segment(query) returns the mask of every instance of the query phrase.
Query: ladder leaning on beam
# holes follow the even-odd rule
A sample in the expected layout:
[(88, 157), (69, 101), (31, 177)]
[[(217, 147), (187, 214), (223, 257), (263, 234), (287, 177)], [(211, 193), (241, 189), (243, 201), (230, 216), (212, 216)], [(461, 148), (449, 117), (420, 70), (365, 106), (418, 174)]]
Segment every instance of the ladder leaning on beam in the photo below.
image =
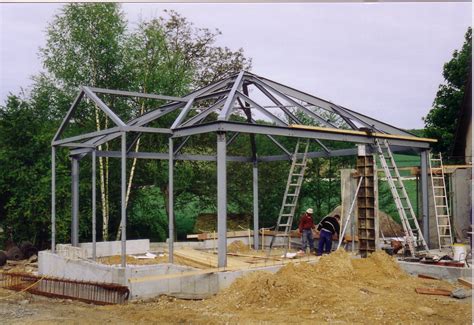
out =
[(445, 177), (441, 152), (436, 159), (431, 152), (429, 162), (430, 166), (432, 190), (433, 196), (435, 216), (436, 218), (438, 241), (439, 249), (450, 248), (453, 244), (450, 220), (450, 212), (448, 204), (447, 194), (445, 181)]
[(382, 140), (376, 139), (375, 142), (379, 158), (384, 171), (401, 220), (408, 246), (413, 257), (415, 254), (416, 250), (423, 250), (427, 251), (428, 247), (423, 236), (413, 209), (404, 185), (394, 159), (387, 140)]
[(284, 237), (284, 245), (285, 249), (284, 256), (286, 256), (288, 249), (290, 237), (290, 233), (296, 208), (306, 169), (307, 161), (307, 156), (309, 145), (309, 139), (304, 140), (298, 139), (292, 159), (292, 165), (291, 165), (282, 204), (277, 222), (274, 233), (271, 240), (267, 256), (270, 256), (271, 251), (277, 237)]

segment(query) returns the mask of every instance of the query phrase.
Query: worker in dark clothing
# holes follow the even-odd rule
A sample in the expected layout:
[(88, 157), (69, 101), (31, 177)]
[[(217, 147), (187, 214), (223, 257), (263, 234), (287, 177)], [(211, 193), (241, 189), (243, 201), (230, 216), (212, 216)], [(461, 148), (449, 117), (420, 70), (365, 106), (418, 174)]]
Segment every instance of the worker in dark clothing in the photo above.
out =
[(302, 235), (302, 244), (301, 249), (304, 253), (309, 243), (310, 252), (314, 251), (313, 229), (315, 229), (315, 227), (312, 216), (313, 212), (313, 208), (308, 208), (304, 214), (301, 217), (299, 225), (299, 231)]
[(332, 240), (333, 235), (335, 234), (339, 235), (340, 229), (340, 216), (336, 214), (337, 215), (331, 216), (327, 216), (321, 220), (321, 221), (318, 225), (317, 229), (320, 233), (318, 245), (317, 256), (322, 256), (323, 252), (328, 254), (331, 252)]

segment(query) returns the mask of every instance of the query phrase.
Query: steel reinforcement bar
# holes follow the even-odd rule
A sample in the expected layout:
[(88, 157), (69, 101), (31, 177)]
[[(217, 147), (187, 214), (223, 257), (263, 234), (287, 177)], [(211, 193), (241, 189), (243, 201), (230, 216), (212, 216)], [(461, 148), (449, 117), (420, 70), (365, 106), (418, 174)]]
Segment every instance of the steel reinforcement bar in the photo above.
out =
[(105, 283), (81, 281), (34, 275), (26, 273), (12, 273), (0, 272), (0, 287), (6, 289), (18, 291), (25, 291), (34, 294), (50, 297), (72, 299), (100, 305), (121, 304), (126, 302), (129, 297), (129, 290), (126, 286), (110, 283)]

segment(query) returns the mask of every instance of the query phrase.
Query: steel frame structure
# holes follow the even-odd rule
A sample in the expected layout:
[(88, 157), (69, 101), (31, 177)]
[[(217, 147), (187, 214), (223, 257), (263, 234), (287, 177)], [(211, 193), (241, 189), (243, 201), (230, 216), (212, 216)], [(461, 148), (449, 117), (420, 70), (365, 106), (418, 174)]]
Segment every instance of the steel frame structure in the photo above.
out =
[[(173, 263), (174, 223), (174, 161), (185, 160), (216, 161), (217, 168), (218, 267), (226, 267), (227, 197), (227, 161), (253, 164), (254, 247), (258, 249), (258, 166), (261, 162), (290, 160), (291, 154), (274, 136), (312, 139), (322, 150), (307, 153), (309, 158), (357, 155), (357, 148), (330, 150), (320, 140), (341, 141), (367, 145), (371, 148), (376, 138), (387, 139), (394, 152), (413, 152), (421, 155), (421, 174), (423, 232), (428, 239), (428, 199), (427, 156), (433, 139), (419, 138), (401, 129), (314, 96), (246, 71), (230, 76), (182, 97), (176, 97), (82, 86), (55, 135), (52, 141), (52, 216), (52, 251), (55, 252), (56, 194), (56, 151), (58, 147), (69, 147), (72, 161), (72, 207), (71, 242), (74, 247), (79, 245), (79, 161), (88, 154), (92, 156), (92, 228), (93, 254), (95, 258), (96, 228), (96, 191), (95, 187), (96, 157), (121, 158), (121, 217), (122, 267), (126, 266), (126, 158), (169, 160), (169, 262)], [(67, 126), (71, 121), (81, 101), (87, 98), (115, 124), (110, 128), (65, 138), (61, 138)], [(168, 101), (165, 105), (125, 122), (100, 98), (100, 94), (161, 100)], [(182, 154), (181, 150), (191, 136), (205, 133), (215, 133), (217, 137), (217, 151), (215, 155)], [(130, 150), (135, 142), (143, 134), (159, 134), (169, 137), (168, 152), (134, 152)], [(227, 156), (227, 148), (239, 134), (250, 134), (252, 154), (248, 156)], [(259, 156), (254, 137), (258, 134), (266, 136), (282, 151), (281, 155)], [(170, 112), (180, 112), (169, 128), (159, 128), (148, 125)], [(118, 138), (122, 139), (120, 151), (101, 151), (98, 146)], [(127, 146), (127, 134), (131, 132), (138, 134)], [(236, 121), (235, 115), (246, 116), (246, 122)], [(258, 104), (264, 98), (275, 106)], [(256, 117), (265, 117), (265, 123)], [(176, 141), (181, 138), (181, 142), (176, 147)], [(301, 116), (310, 122), (301, 121)]]

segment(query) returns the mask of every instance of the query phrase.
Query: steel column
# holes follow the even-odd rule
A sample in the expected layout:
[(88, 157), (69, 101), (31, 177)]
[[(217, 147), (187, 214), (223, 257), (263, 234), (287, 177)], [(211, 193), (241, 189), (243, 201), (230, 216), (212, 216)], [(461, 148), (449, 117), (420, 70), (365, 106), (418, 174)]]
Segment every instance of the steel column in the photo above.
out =
[(92, 254), (93, 260), (96, 260), (96, 150), (93, 150), (92, 153), (92, 207)]
[(121, 266), (124, 267), (126, 266), (126, 134), (127, 133), (123, 132), (121, 142), (121, 226), (120, 224), (121, 230)]
[(428, 157), (429, 151), (426, 150), (421, 152), (421, 178), (420, 176), (421, 184), (421, 190), (422, 212), (423, 236), (429, 248), (430, 247), (429, 214), (429, 206), (428, 183)]
[(71, 192), (72, 205), (71, 234), (71, 242), (72, 246), (78, 246), (79, 242), (78, 236), (79, 232), (79, 224), (78, 220), (79, 218), (79, 161), (76, 157), (72, 157), (72, 180), (71, 185), (72, 183)]
[(56, 229), (56, 148), (52, 145), (51, 152), (51, 250), (54, 255), (55, 252)]
[(218, 267), (226, 267), (227, 265), (227, 224), (227, 189), (226, 166), (226, 133), (217, 133), (217, 205), (217, 212), (218, 244)]
[(253, 235), (254, 245), (253, 245), (255, 250), (259, 250), (259, 208), (258, 206), (259, 202), (258, 193), (258, 163), (254, 161), (253, 168), (253, 230), (254, 234)]
[(174, 255), (174, 196), (174, 160), (173, 162), (174, 155), (173, 140), (170, 136), (169, 141), (169, 177), (168, 192), (169, 198), (168, 202), (169, 206), (168, 205), (169, 221), (169, 238), (168, 242), (169, 248), (168, 246), (169, 254), (169, 263), (173, 263)]

